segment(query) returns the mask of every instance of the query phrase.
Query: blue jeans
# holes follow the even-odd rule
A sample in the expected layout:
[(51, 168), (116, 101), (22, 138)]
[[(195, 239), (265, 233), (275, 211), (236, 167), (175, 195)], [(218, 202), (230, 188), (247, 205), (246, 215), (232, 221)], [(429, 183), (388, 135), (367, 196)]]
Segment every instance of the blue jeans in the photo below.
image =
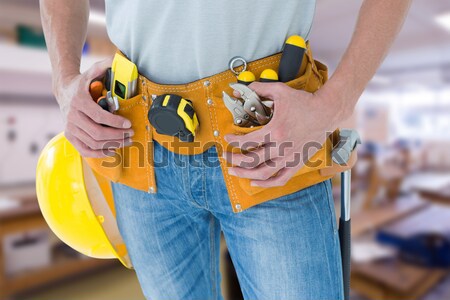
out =
[(214, 147), (199, 155), (187, 156), (174, 154), (155, 142), (154, 155), (158, 193), (150, 194), (119, 184), (113, 186), (118, 223), (142, 288), (147, 299), (188, 299), (197, 300), (222, 299), (220, 288), (219, 257), (220, 232), (223, 232), (245, 299), (260, 300), (314, 299), (323, 300), (343, 299), (343, 286), (339, 242), (330, 181), (324, 182), (303, 190), (261, 204), (237, 214), (232, 211), (217, 154)]

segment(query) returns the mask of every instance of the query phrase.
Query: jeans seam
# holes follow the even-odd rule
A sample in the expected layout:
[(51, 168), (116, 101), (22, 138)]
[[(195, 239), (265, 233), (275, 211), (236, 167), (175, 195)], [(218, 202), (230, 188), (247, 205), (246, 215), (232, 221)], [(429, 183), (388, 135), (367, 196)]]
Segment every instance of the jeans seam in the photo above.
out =
[(215, 224), (214, 216), (210, 213), (210, 250), (211, 276), (213, 299), (217, 299), (216, 278), (216, 270), (215, 265), (216, 267), (215, 246), (216, 248), (215, 241), (215, 233), (214, 222)]
[[(315, 201), (311, 201), (312, 204), (320, 221), (319, 222), (321, 227), (322, 235), (322, 243), (324, 243), (323, 236), (324, 235), (325, 235), (324, 229), (322, 221), (323, 221), (323, 218), (321, 218), (321, 214), (318, 209), (315, 203)], [(331, 273), (331, 269), (330, 258), (326, 251), (325, 250), (327, 264), (328, 272), (328, 278), (330, 282), (335, 282)], [(324, 182), (318, 183), (323, 186), (327, 192), (326, 193), (328, 198), (328, 193), (326, 185)], [(333, 241), (334, 241), (336, 236), (333, 227)], [(328, 208), (330, 208), (329, 201), (329, 199), (326, 199)], [(326, 245), (324, 248), (326, 249)]]
[(207, 199), (206, 188), (206, 173), (205, 166), (202, 166), (202, 193), (204, 200), (206, 209), (209, 209), (209, 204)]
[[(339, 239), (337, 235), (337, 229), (338, 231), (336, 220), (336, 218), (332, 218), (333, 237), (334, 252), (335, 256), (337, 254), (338, 258), (340, 258), (340, 248)], [(334, 207), (330, 202), (330, 198), (334, 200), (331, 190), (327, 184), (327, 181), (323, 181), (325, 182), (320, 183), (324, 185), (327, 192), (328, 198), (329, 196), (328, 202), (328, 206), (332, 215), (334, 214)], [(342, 286), (340, 286), (340, 281), (338, 277), (339, 276), (335, 276), (334, 285), (335, 283), (336, 291), (336, 299), (341, 299), (341, 293), (340, 293)], [(341, 259), (336, 259), (336, 264), (337, 270), (340, 270), (342, 267), (340, 260)], [(341, 276), (342, 278), (342, 273)]]

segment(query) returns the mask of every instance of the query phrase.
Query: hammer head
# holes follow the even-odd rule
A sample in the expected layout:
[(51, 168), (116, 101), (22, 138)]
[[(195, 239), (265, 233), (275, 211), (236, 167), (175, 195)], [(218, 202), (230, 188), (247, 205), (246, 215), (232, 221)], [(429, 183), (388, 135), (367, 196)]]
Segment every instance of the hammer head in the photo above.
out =
[(352, 152), (356, 147), (357, 145), (361, 143), (360, 136), (356, 130), (348, 129), (341, 129), (340, 132), (340, 140), (337, 145), (333, 148), (332, 153), (332, 158), (335, 163), (342, 165), (346, 164), (349, 160)]

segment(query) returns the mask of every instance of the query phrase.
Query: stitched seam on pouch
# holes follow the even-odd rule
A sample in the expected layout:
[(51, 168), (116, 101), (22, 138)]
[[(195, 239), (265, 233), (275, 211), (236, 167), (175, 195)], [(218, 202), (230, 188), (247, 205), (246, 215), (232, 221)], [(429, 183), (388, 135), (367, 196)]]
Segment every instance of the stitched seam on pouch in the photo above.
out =
[[(147, 176), (147, 193), (148, 191), (152, 181), (151, 178), (152, 171), (151, 170), (152, 166), (150, 161), (148, 161), (149, 157), (149, 148), (148, 133), (147, 131), (144, 135), (145, 141), (144, 151), (145, 155), (145, 162), (147, 165), (147, 167), (145, 168)], [(143, 111), (144, 115), (144, 119), (145, 121), (146, 116), (147, 118), (145, 108)]]
[(141, 99), (140, 101), (136, 102), (136, 103), (129, 106), (121, 107), (119, 107), (119, 111), (126, 111), (130, 110), (130, 109), (135, 107), (135, 106), (139, 105), (143, 104), (142, 105), (146, 106), (145, 101)]
[[(229, 176), (227, 172), (226, 173), (224, 169), (222, 169), (223, 174), (226, 181), (230, 187), (231, 191), (231, 196), (230, 198), (231, 202), (233, 211), (234, 209), (235, 203), (237, 199), (237, 196), (234, 187), (233, 183), (228, 176)], [(216, 112), (215, 108), (212, 108), (214, 113), (214, 119), (216, 123), (217, 124), (218, 124)], [(216, 140), (218, 140), (219, 138), (216, 137)], [(222, 139), (220, 136), (220, 140), (222, 140)], [(221, 143), (220, 143), (221, 145), (223, 144)], [(221, 159), (223, 159), (222, 157)], [(223, 152), (223, 149), (222, 150)]]

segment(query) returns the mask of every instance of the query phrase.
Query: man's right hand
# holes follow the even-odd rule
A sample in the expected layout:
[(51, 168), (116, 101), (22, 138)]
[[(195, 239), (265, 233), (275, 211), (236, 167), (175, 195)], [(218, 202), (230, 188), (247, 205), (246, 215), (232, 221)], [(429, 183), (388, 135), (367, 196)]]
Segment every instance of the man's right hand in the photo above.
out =
[(74, 75), (54, 82), (54, 93), (60, 106), (62, 112), (65, 125), (65, 136), (80, 153), (83, 157), (100, 157), (111, 156), (115, 154), (114, 149), (132, 144), (131, 138), (134, 134), (129, 120), (104, 110), (93, 100), (89, 92), (89, 85), (94, 79), (103, 77), (107, 68), (111, 66), (112, 60), (108, 59), (93, 65), (90, 69), (83, 73)]

